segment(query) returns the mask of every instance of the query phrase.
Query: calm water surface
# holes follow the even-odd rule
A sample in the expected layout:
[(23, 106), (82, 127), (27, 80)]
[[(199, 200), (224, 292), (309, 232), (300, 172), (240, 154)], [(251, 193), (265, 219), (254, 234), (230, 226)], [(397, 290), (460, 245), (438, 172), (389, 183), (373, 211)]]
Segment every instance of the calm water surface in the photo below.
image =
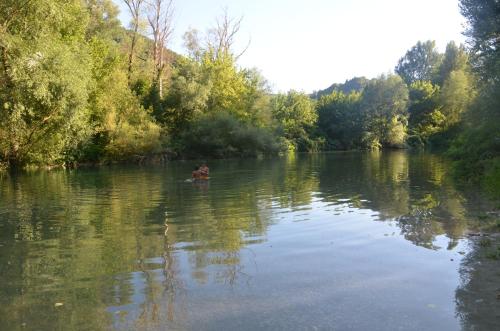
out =
[(194, 162), (177, 162), (155, 167), (124, 167), (48, 172), (0, 177), (0, 330), (408, 330), (493, 330), (500, 326), (500, 302), (491, 288), (500, 287), (500, 266), (499, 261), (484, 259), (467, 233), (489, 218), (490, 202), (477, 193), (458, 189), (448, 174), (449, 164), (436, 155), (394, 152), (390, 153), (347, 153), (293, 156), (269, 160), (211, 161), (211, 180), (207, 183), (186, 183)]

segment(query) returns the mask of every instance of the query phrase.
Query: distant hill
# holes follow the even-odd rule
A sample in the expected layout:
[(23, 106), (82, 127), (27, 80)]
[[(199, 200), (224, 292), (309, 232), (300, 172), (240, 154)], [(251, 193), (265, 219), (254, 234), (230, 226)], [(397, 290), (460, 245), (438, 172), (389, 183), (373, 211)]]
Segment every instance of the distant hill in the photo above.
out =
[(348, 94), (354, 91), (359, 92), (363, 90), (370, 80), (365, 77), (354, 77), (353, 79), (347, 80), (343, 83), (334, 83), (329, 87), (323, 90), (313, 92), (310, 96), (314, 99), (318, 99), (324, 95), (328, 95), (335, 91), (344, 92), (342, 93)]

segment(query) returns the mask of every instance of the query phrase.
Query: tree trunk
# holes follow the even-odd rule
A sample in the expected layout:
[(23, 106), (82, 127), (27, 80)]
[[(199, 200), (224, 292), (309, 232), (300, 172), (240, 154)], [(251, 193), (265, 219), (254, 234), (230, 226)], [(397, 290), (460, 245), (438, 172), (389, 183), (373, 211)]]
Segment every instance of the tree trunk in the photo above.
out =
[(131, 47), (129, 55), (128, 64), (128, 72), (127, 76), (129, 84), (130, 84), (131, 80), (132, 69), (133, 65), (133, 60), (135, 45), (136, 45), (137, 33), (138, 28), (136, 24), (135, 26), (131, 43)]
[(163, 55), (163, 45), (159, 46), (161, 47), (159, 51), (159, 57), (158, 76), (158, 82), (159, 94), (161, 100), (163, 97), (163, 67), (164, 65), (163, 60), (164, 62)]

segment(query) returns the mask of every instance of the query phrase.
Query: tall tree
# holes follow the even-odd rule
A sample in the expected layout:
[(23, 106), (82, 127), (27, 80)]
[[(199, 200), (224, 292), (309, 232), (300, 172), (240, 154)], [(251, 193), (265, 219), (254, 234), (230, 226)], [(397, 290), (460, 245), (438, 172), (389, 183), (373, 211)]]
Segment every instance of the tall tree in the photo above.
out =
[(462, 13), (469, 23), (465, 33), (469, 38), (475, 66), (482, 78), (498, 82), (500, 79), (500, 2), (497, 0), (460, 0), (460, 7)]
[(416, 45), (406, 52), (405, 56), (402, 57), (395, 68), (395, 72), (401, 76), (408, 86), (410, 84), (418, 80), (432, 80), (433, 77), (441, 61), (442, 57), (436, 49), (435, 41), (429, 41), (423, 42), (419, 41)]
[(121, 39), (115, 39), (113, 35), (108, 33), (115, 28), (104, 23), (108, 21), (112, 21), (116, 18), (109, 9), (109, 0), (88, 0), (92, 5), (90, 12), (90, 21), (101, 28), (88, 36), (92, 59), (92, 70), (93, 88), (90, 95), (89, 104), (91, 115), (88, 126), (94, 130), (91, 141), (82, 145), (80, 158), (85, 161), (101, 161), (107, 159), (119, 160), (140, 157), (158, 150), (159, 146), (160, 127), (152, 121), (150, 114), (141, 106), (137, 97), (130, 88), (130, 82), (128, 78), (127, 59), (129, 49), (125, 47), (117, 47), (116, 41), (126, 42), (127, 31), (121, 27)]
[(361, 92), (351, 92), (349, 95), (342, 92), (334, 91), (329, 95), (323, 95), (318, 102), (317, 106), (318, 116), (318, 124), (319, 128), (326, 137), (330, 148), (337, 149), (352, 149), (359, 145), (361, 139), (362, 125), (362, 120), (359, 108)]
[(241, 28), (241, 23), (244, 17), (232, 18), (229, 16), (227, 8), (225, 8), (223, 14), (216, 19), (216, 26), (208, 31), (207, 42), (207, 48), (211, 54), (214, 61), (220, 57), (224, 57), (230, 55), (236, 61), (245, 53), (249, 46), (250, 42), (247, 45), (242, 51), (236, 54), (234, 48), (235, 38)]
[(90, 59), (85, 40), (85, 33), (88, 17), (81, 1), (77, 0), (58, 2), (44, 0), (42, 1), (8, 1), (0, 6), (0, 81), (3, 85), (0, 89), (0, 103), (3, 107), (0, 113), (0, 156), (13, 167), (31, 163), (47, 163), (64, 162), (69, 152), (85, 139), (89, 131), (86, 126), (88, 93), (90, 89)]
[(457, 125), (461, 120), (462, 115), (470, 106), (475, 97), (476, 92), (474, 89), (473, 81), (471, 75), (463, 70), (455, 70), (450, 73), (448, 78), (444, 82), (441, 91), (441, 104), (443, 105), (442, 112), (446, 117), (447, 126)]
[[(458, 159), (456, 168), (461, 176), (469, 180), (484, 179), (484, 183), (500, 197), (500, 124), (498, 120), (500, 116), (500, 63), (500, 2), (496, 0), (460, 0), (460, 6), (462, 13), (468, 21), (467, 29), (465, 33), (469, 38), (471, 62), (475, 73), (478, 77), (478, 94), (466, 114), (462, 132), (456, 140), (451, 149), (451, 155)], [(449, 84), (452, 91), (456, 85), (460, 90), (464, 80), (463, 77), (457, 76)]]
[(397, 75), (389, 75), (372, 80), (365, 88), (362, 95), (362, 99), (360, 107), (363, 118), (363, 122), (365, 133), (364, 142), (365, 146), (370, 148), (391, 147), (400, 147), (405, 143), (408, 117), (407, 105), (408, 101), (408, 89), (402, 79)]
[(86, 38), (89, 39), (93, 37), (98, 37), (102, 39), (107, 39), (116, 41), (121, 39), (123, 31), (121, 25), (121, 23), (118, 17), (119, 13), (119, 7), (111, 0), (83, 0), (85, 6), (89, 14), (89, 19), (86, 31)]
[(409, 106), (409, 130), (410, 132), (409, 143), (414, 146), (423, 146), (427, 144), (430, 137), (443, 129), (446, 119), (441, 111), (442, 107), (439, 102), (440, 92), (440, 87), (428, 81), (416, 81), (410, 85), (409, 90), (410, 101)]
[(200, 63), (191, 59), (181, 57), (176, 62), (173, 69), (172, 80), (171, 85), (166, 96), (164, 104), (166, 109), (164, 113), (157, 117), (167, 128), (170, 134), (177, 135), (186, 130), (189, 124), (197, 115), (201, 115), (207, 111), (207, 102), (210, 94), (211, 84), (206, 73)]
[(441, 86), (453, 71), (469, 71), (469, 61), (467, 51), (463, 45), (457, 46), (453, 40), (447, 44), (442, 63), (439, 67), (438, 72), (436, 76), (435, 83)]
[[(216, 26), (208, 30), (205, 36), (205, 42), (202, 42), (196, 30), (190, 30), (184, 36), (185, 42), (192, 60), (200, 63), (203, 74), (203, 78), (206, 84), (210, 85), (210, 91), (208, 95), (207, 108), (210, 111), (222, 111), (231, 113), (240, 119), (251, 119), (251, 115), (249, 111), (251, 107), (248, 96), (255, 91), (254, 81), (257, 76), (255, 72), (242, 70), (236, 66), (237, 57), (243, 53), (235, 54), (234, 47), (236, 37), (240, 29), (241, 22), (241, 18), (237, 19), (230, 18), (225, 9), (223, 15), (216, 19)], [(259, 94), (263, 89), (257, 88)]]
[(132, 30), (131, 43), (128, 58), (128, 72), (127, 76), (130, 85), (133, 63), (134, 55), (135, 48), (137, 41), (140, 19), (142, 11), (142, 6), (145, 0), (122, 0), (128, 6), (131, 17), (131, 24)]
[(309, 133), (317, 121), (317, 113), (313, 101), (306, 94), (294, 91), (290, 91), (286, 94), (280, 94), (274, 97), (272, 101), (272, 106), (273, 118), (277, 121), (284, 133), (284, 137), (289, 141), (291, 148), (301, 150), (307, 150), (315, 146), (311, 146), (312, 141), (309, 138)]
[(158, 90), (161, 99), (163, 96), (163, 76), (167, 60), (168, 53), (166, 51), (167, 44), (173, 32), (173, 0), (152, 0), (149, 6), (148, 20), (153, 37), (153, 52), (154, 72), (154, 76), (153, 80)]
[(204, 51), (200, 41), (199, 31), (195, 29), (191, 28), (189, 30), (184, 33), (183, 37), (184, 41), (184, 45), (188, 52), (189, 56), (192, 60), (199, 61), (201, 61), (201, 56)]

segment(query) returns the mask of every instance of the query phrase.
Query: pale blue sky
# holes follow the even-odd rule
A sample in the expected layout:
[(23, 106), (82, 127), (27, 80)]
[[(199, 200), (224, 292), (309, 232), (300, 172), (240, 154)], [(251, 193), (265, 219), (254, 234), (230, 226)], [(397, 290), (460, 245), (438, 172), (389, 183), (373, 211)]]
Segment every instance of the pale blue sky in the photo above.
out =
[[(257, 67), (268, 80), (274, 91), (300, 90), (307, 92), (325, 88), (336, 82), (342, 82), (355, 76), (375, 77), (383, 73), (391, 72), (401, 56), (419, 40), (436, 40), (439, 49), (443, 52), (447, 41), (454, 40), (459, 43), (466, 41), (462, 34), (464, 21), (459, 11), (458, 0), (266, 0), (175, 0), (174, 24), (175, 32), (169, 48), (184, 55), (182, 34), (191, 27), (204, 31), (211, 26), (226, 6), (230, 16), (244, 16), (237, 47), (243, 48), (251, 38), (250, 47), (238, 62), (241, 67)], [(114, 0), (122, 9), (121, 20), (128, 24), (126, 9), (121, 0)]]

